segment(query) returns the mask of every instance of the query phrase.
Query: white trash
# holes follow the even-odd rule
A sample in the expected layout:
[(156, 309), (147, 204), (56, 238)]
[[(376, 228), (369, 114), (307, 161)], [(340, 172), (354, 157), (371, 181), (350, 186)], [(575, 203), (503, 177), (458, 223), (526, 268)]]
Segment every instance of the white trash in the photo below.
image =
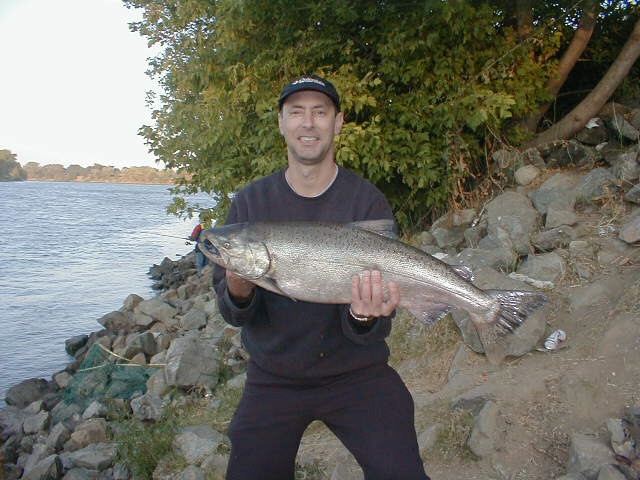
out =
[(551, 333), (546, 339), (544, 343), (545, 350), (554, 350), (558, 349), (559, 345), (565, 341), (567, 337), (565, 330), (558, 329)]

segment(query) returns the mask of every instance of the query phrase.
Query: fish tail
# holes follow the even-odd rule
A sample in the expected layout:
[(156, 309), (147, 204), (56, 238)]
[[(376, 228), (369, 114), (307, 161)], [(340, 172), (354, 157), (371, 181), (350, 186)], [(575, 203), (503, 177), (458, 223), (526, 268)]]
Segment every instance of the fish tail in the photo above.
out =
[(527, 317), (540, 307), (546, 303), (547, 299), (546, 295), (537, 292), (525, 291), (491, 290), (484, 291), (496, 301), (496, 307), (490, 314), (489, 320), (486, 315), (476, 314), (471, 315), (486, 355), (490, 363), (494, 365), (500, 364), (506, 356), (506, 347), (504, 336), (513, 332), (526, 321)]

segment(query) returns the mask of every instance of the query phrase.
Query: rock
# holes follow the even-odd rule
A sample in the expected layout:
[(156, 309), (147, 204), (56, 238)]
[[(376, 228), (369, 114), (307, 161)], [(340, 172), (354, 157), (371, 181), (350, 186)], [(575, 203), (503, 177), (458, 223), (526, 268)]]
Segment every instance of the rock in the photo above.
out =
[(18, 480), (22, 476), (23, 472), (22, 468), (14, 464), (10, 464), (4, 463), (0, 465), (0, 477), (4, 480)]
[(628, 201), (636, 204), (640, 204), (640, 184), (636, 184), (638, 185), (634, 185), (625, 195), (624, 198)]
[(531, 184), (535, 179), (539, 177), (540, 173), (540, 169), (533, 165), (526, 165), (519, 168), (515, 173), (515, 179), (518, 184), (524, 186)]
[(549, 206), (553, 204), (558, 209), (572, 210), (576, 200), (576, 194), (573, 190), (581, 179), (578, 174), (571, 172), (562, 172), (554, 175), (548, 179), (535, 191), (529, 194), (537, 211), (545, 215)]
[(107, 424), (104, 418), (93, 418), (83, 422), (77, 426), (75, 430), (71, 435), (71, 441), (76, 449), (80, 449), (92, 444), (98, 444), (107, 440)]
[(52, 377), (54, 381), (60, 389), (66, 389), (71, 383), (73, 377), (68, 371), (63, 371), (56, 374)]
[(214, 388), (218, 382), (219, 362), (220, 364), (219, 353), (214, 344), (191, 337), (182, 337), (174, 340), (167, 351), (165, 371), (165, 377), (167, 385), (173, 385), (182, 387), (199, 386)]
[(576, 198), (586, 203), (590, 203), (617, 192), (616, 180), (613, 174), (607, 169), (599, 167), (592, 170), (582, 178), (575, 188)]
[(25, 474), (29, 473), (32, 470), (44, 459), (49, 456), (46, 445), (38, 443), (33, 445), (32, 452), (28, 457), (24, 465)]
[(595, 150), (593, 148), (575, 141), (574, 140), (559, 142), (553, 142), (553, 146), (545, 158), (545, 162), (548, 168), (562, 168), (571, 166), (588, 167), (594, 164), (597, 157)]
[(0, 431), (4, 435), (10, 436), (10, 435), (22, 434), (22, 425), (24, 420), (27, 416), (19, 407), (9, 406), (8, 407), (0, 409)]
[(108, 410), (106, 406), (100, 402), (95, 399), (85, 410), (82, 414), (82, 420), (88, 420), (94, 418), (102, 417), (106, 417)]
[(481, 385), (471, 389), (451, 399), (451, 409), (462, 409), (470, 412), (475, 416), (477, 416), (487, 402), (494, 399), (494, 395), (493, 392), (489, 391), (487, 385)]
[(635, 142), (639, 140), (640, 134), (639, 130), (626, 120), (624, 116), (621, 112), (617, 112), (612, 115), (610, 120), (608, 122), (609, 127), (614, 131), (617, 136), (622, 137)]
[(173, 444), (177, 454), (183, 456), (188, 463), (194, 465), (200, 465), (206, 457), (215, 453), (218, 446), (222, 443), (224, 438), (223, 434), (207, 425), (196, 425), (182, 428), (175, 437)]
[(556, 283), (564, 274), (566, 268), (564, 260), (555, 252), (543, 253), (545, 254), (535, 255), (530, 254), (518, 269), (517, 272), (528, 276), (537, 280), (544, 280)]
[(143, 298), (135, 294), (131, 294), (126, 297), (123, 303), (123, 305), (120, 309), (120, 311), (125, 312), (133, 312), (135, 308), (138, 304), (144, 300)]
[(575, 213), (572, 209), (568, 209), (568, 207), (557, 207), (556, 204), (553, 204), (548, 207), (545, 224), (546, 229), (550, 229), (561, 226), (566, 225), (570, 226), (575, 224), (577, 221), (577, 217)]
[(136, 311), (149, 316), (158, 321), (162, 322), (168, 328), (178, 328), (178, 322), (175, 318), (177, 311), (177, 309), (168, 304), (158, 297), (151, 298), (153, 299), (140, 302), (136, 307)]
[(80, 415), (83, 410), (79, 405), (72, 403), (68, 403), (61, 401), (51, 410), (52, 418), (54, 423), (62, 422), (67, 420), (76, 414)]
[(464, 235), (465, 227), (454, 227), (450, 229), (438, 227), (431, 230), (431, 233), (434, 237), (437, 243), (438, 247), (442, 249), (455, 248), (462, 244), (464, 241)]
[(597, 117), (591, 119), (585, 128), (581, 130), (576, 134), (575, 139), (579, 142), (594, 146), (602, 143), (608, 141), (608, 131), (603, 120)]
[(134, 416), (144, 421), (154, 421), (158, 420), (162, 417), (164, 410), (163, 400), (157, 395), (147, 393), (131, 400), (131, 406)]
[(43, 400), (36, 400), (23, 409), (23, 412), (27, 414), (28, 415), (34, 415), (41, 412), (43, 409)]
[(88, 469), (101, 471), (107, 469), (112, 465), (117, 453), (117, 448), (116, 444), (110, 443), (100, 443), (96, 444), (92, 444), (82, 449), (69, 454), (69, 460), (74, 466)]
[(355, 472), (350, 469), (348, 460), (339, 460), (336, 464), (331, 474), (330, 480), (363, 480), (363, 473), (360, 471)]
[(577, 235), (573, 229), (569, 226), (564, 225), (532, 235), (531, 239), (531, 243), (541, 251), (546, 252), (560, 248), (564, 248), (568, 246), (570, 242), (576, 239)]
[(597, 477), (597, 480), (627, 480), (626, 476), (616, 468), (610, 464), (608, 465), (604, 465), (600, 470)]
[[(147, 381), (146, 385), (147, 389), (147, 393), (160, 396), (164, 395), (168, 389), (168, 387), (165, 376), (164, 370), (158, 369), (151, 375)], [(151, 363), (155, 363), (152, 358)]]
[(120, 311), (113, 311), (103, 316), (97, 320), (98, 323), (104, 327), (104, 328), (113, 332), (125, 332), (129, 331), (131, 324), (130, 318), (124, 313)]
[(612, 119), (614, 115), (620, 114), (625, 115), (631, 111), (631, 109), (625, 105), (619, 103), (613, 102), (609, 102), (603, 106), (598, 115), (603, 119), (608, 121)]
[(495, 270), (506, 271), (511, 270), (517, 262), (517, 256), (513, 250), (509, 248), (496, 248), (488, 250), (479, 248), (466, 248), (459, 253), (455, 258), (455, 264), (459, 264), (468, 266), (474, 270), (482, 268), (490, 268)]
[(607, 429), (609, 430), (611, 437), (611, 445), (615, 453), (623, 456), (629, 459), (634, 459), (640, 451), (640, 446), (639, 448), (631, 434), (632, 426), (627, 420), (618, 418), (609, 418), (607, 421)]
[(77, 335), (65, 341), (65, 350), (69, 355), (74, 356), (78, 350), (86, 345), (88, 339), (88, 335)]
[(132, 315), (132, 320), (135, 325), (144, 329), (148, 329), (154, 324), (155, 320), (151, 317), (147, 315), (140, 312), (134, 312)]
[(66, 442), (70, 439), (71, 433), (69, 429), (61, 422), (56, 424), (51, 430), (47, 438), (46, 443), (47, 451), (51, 453), (56, 453), (60, 451), (63, 447)]
[(471, 434), (468, 441), (468, 446), (475, 455), (482, 457), (490, 455), (500, 448), (506, 429), (506, 425), (495, 402), (488, 400), (475, 418)]
[(17, 435), (13, 435), (6, 440), (2, 446), (0, 450), (0, 463), (15, 463), (18, 459), (21, 447), (20, 443), (20, 437)]
[(56, 455), (51, 455), (41, 460), (28, 471), (26, 471), (22, 478), (24, 480), (57, 480), (62, 477), (63, 470), (60, 458)]
[(44, 411), (35, 415), (29, 416), (24, 419), (23, 425), (23, 429), (24, 433), (28, 435), (37, 433), (48, 429), (51, 421), (51, 416), (49, 412)]
[(418, 445), (420, 451), (428, 450), (434, 447), (438, 439), (438, 436), (443, 427), (442, 424), (437, 423), (430, 426), (425, 430), (418, 435)]
[(31, 403), (42, 398), (49, 390), (48, 382), (44, 379), (33, 378), (24, 381), (10, 388), (7, 392), (5, 398), (5, 402), (9, 405), (15, 406), (21, 408), (28, 406)]
[(631, 183), (640, 177), (639, 151), (634, 147), (633, 147), (626, 151), (607, 158), (607, 160), (612, 166), (612, 172), (615, 177), (625, 182)]
[(193, 465), (189, 465), (189, 466), (175, 476), (175, 480), (205, 480), (206, 477), (204, 471), (200, 468)]
[(136, 335), (129, 341), (125, 350), (127, 354), (131, 356), (130, 358), (141, 352), (149, 356), (155, 355), (158, 351), (155, 337), (153, 333), (147, 331)]
[(562, 475), (563, 476), (557, 478), (556, 480), (586, 480), (586, 476), (585, 478), (582, 474), (576, 473), (570, 473), (572, 474)]
[(567, 473), (580, 473), (588, 480), (597, 480), (597, 476), (602, 466), (610, 463), (612, 454), (611, 449), (597, 438), (585, 434), (577, 433), (573, 433), (571, 437), (569, 452), (569, 458), (567, 466)]
[(187, 314), (183, 316), (180, 322), (182, 329), (187, 330), (196, 330), (205, 327), (207, 323), (207, 314), (203, 311), (192, 308)]
[(90, 470), (83, 468), (72, 468), (64, 475), (63, 480), (99, 480), (100, 476), (98, 472)]
[(228, 464), (228, 457), (218, 454), (214, 454), (206, 457), (202, 463), (201, 468), (206, 471), (209, 475), (213, 476), (213, 480), (224, 480)]
[[(539, 215), (533, 207), (530, 200), (526, 196), (513, 192), (505, 192), (492, 200), (486, 206), (488, 225), (488, 236), (497, 241), (499, 245), (506, 248), (510, 247), (518, 253), (527, 254), (530, 250), (529, 236), (539, 226)], [(501, 240), (502, 231), (509, 237), (507, 242)]]
[(640, 215), (637, 216), (620, 227), (619, 238), (625, 242), (631, 244), (640, 241)]
[(237, 375), (232, 378), (228, 380), (227, 385), (233, 388), (243, 388), (245, 384), (247, 376), (246, 372), (241, 374)]

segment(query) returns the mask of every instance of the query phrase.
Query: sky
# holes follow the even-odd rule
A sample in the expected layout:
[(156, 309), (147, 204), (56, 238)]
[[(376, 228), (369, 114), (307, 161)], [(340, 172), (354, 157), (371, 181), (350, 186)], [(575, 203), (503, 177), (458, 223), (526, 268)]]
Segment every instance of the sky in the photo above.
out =
[(163, 164), (157, 163), (137, 131), (143, 124), (151, 124), (150, 111), (145, 102), (146, 91), (159, 89), (156, 83), (144, 73), (148, 67), (147, 59), (153, 55), (144, 38), (128, 29), (128, 23), (140, 19), (142, 11), (126, 8), (120, 0), (0, 0), (0, 149), (7, 149), (17, 155), (17, 161), (23, 165), (31, 161), (44, 165), (53, 164), (90, 166), (96, 163), (118, 167), (147, 166), (162, 168)]

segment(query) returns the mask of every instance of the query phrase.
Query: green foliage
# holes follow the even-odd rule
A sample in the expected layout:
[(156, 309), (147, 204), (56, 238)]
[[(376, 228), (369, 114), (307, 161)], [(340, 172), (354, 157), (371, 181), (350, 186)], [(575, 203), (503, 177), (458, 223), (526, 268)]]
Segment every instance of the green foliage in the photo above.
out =
[[(154, 124), (142, 127), (140, 132), (155, 155), (183, 177), (174, 192), (178, 197), (168, 210), (185, 216), (194, 213), (183, 197), (201, 190), (213, 194), (218, 202), (213, 217), (222, 220), (229, 206), (231, 193), (286, 164), (286, 150), (277, 128), (277, 99), (283, 84), (304, 73), (317, 73), (330, 79), (340, 91), (346, 116), (342, 134), (338, 138), (337, 162), (369, 178), (388, 196), (401, 227), (415, 227), (449, 203), (486, 163), (487, 134), (501, 136), (509, 133), (510, 119), (524, 117), (546, 99), (545, 84), (555, 65), (552, 60), (566, 41), (579, 13), (560, 2), (537, 2), (532, 37), (522, 42), (514, 30), (513, 2), (460, 0), (425, 2), (345, 0), (327, 0), (296, 4), (283, 0), (123, 0), (128, 7), (143, 8), (143, 20), (131, 27), (164, 51), (151, 62), (150, 74), (158, 77), (165, 91), (152, 101)], [(550, 16), (560, 13), (559, 21)]]
[(19, 181), (27, 179), (27, 174), (17, 161), (17, 156), (9, 150), (3, 149), (0, 152), (0, 181)]

